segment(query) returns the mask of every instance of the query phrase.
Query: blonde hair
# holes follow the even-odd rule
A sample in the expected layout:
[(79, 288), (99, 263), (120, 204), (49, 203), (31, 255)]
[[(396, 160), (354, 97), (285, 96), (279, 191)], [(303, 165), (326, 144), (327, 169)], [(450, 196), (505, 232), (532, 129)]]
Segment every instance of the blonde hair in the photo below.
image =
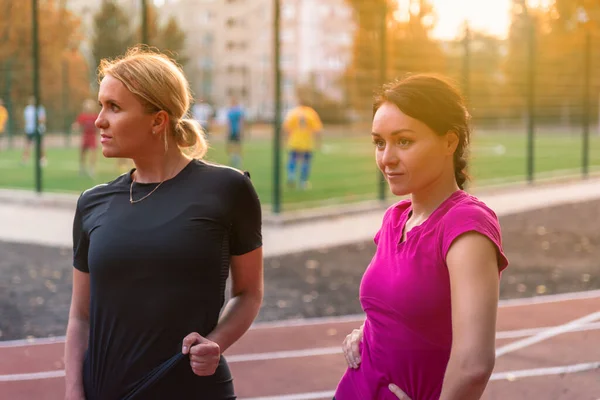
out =
[[(137, 96), (148, 113), (152, 113), (164, 110), (169, 116), (169, 133), (173, 135), (179, 148), (196, 158), (201, 158), (206, 154), (207, 146), (205, 135), (199, 123), (192, 119), (186, 117), (192, 99), (188, 82), (180, 66), (168, 56), (137, 46), (128, 50), (125, 55), (114, 60), (102, 59), (98, 71), (99, 82), (107, 75), (114, 77), (124, 84), (130, 92)], [(165, 149), (167, 146), (167, 138), (165, 134)]]

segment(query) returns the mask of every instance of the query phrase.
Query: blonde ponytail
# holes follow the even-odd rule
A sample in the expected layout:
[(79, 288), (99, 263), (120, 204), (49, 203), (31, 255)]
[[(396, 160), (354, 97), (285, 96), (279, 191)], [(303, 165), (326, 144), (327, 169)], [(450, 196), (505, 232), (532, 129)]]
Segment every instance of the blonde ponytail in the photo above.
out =
[(187, 153), (195, 158), (201, 158), (207, 153), (207, 144), (204, 131), (201, 126), (195, 119), (184, 118), (179, 120), (175, 126), (174, 135), (178, 146), (187, 152)]

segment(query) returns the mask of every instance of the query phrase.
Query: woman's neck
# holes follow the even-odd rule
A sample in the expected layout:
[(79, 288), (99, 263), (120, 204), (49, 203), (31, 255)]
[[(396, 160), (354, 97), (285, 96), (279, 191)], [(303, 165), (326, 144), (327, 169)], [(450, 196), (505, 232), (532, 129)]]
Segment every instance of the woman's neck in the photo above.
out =
[(133, 160), (136, 168), (132, 178), (139, 183), (155, 183), (164, 181), (172, 178), (176, 175), (187, 165), (190, 160), (190, 158), (186, 156), (177, 148), (176, 149), (167, 151), (163, 156), (159, 157), (153, 156), (137, 158)]
[(423, 220), (429, 217), (435, 210), (442, 203), (455, 192), (460, 189), (457, 184), (454, 178), (450, 179), (446, 177), (441, 177), (439, 179), (418, 191), (411, 194), (411, 199), (412, 217), (418, 220)]

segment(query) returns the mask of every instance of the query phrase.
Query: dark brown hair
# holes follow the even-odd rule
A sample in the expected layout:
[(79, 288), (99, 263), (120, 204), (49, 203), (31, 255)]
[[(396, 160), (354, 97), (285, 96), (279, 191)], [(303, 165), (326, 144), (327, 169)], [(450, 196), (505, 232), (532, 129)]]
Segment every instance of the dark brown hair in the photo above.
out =
[(383, 103), (388, 102), (397, 106), (403, 113), (424, 123), (436, 133), (441, 136), (449, 132), (454, 132), (458, 135), (459, 141), (454, 156), (454, 164), (455, 178), (459, 187), (464, 190), (464, 184), (469, 179), (468, 172), (468, 153), (471, 133), (470, 120), (470, 115), (466, 107), (464, 99), (459, 91), (448, 79), (441, 76), (428, 74), (413, 74), (384, 85), (381, 91), (376, 95), (373, 106), (373, 115)]

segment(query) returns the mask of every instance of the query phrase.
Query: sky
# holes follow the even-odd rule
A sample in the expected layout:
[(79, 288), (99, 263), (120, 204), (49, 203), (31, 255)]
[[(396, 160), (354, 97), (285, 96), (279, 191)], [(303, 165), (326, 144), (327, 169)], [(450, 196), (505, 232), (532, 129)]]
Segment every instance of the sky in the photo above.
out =
[(467, 19), (471, 28), (475, 30), (481, 31), (501, 37), (506, 37), (510, 23), (510, 14), (511, 0), (431, 0), (436, 10), (438, 18), (437, 24), (432, 33), (437, 38), (450, 39), (456, 37), (457, 33), (462, 37), (461, 28)]
[[(512, 0), (430, 0), (436, 10), (438, 17), (438, 21), (436, 26), (433, 31), (434, 37), (444, 39), (451, 39), (462, 35), (461, 31), (465, 20), (469, 22), (470, 27), (475, 30), (482, 31), (503, 38), (507, 36), (510, 25), (510, 9), (512, 4)], [(552, 0), (526, 0), (529, 7), (548, 7), (552, 2)], [(402, 8), (402, 4), (408, 4), (408, 0), (397, 0)]]

